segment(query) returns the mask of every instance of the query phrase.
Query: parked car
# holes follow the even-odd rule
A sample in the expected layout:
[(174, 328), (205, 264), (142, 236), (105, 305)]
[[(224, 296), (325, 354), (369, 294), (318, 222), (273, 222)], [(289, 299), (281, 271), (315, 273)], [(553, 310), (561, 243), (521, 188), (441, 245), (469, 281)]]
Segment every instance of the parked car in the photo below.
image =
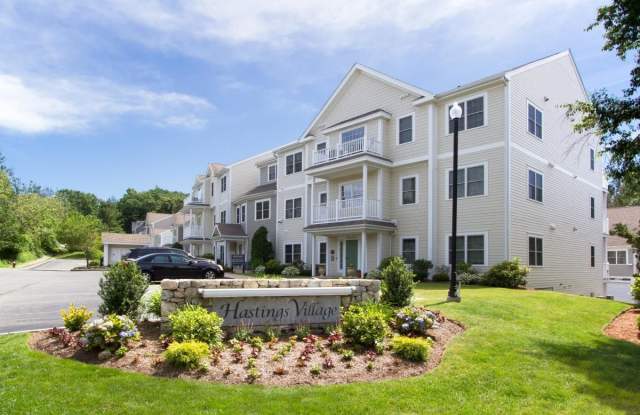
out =
[(146, 247), (142, 248), (135, 248), (130, 251), (123, 259), (130, 259), (128, 260), (136, 259), (149, 254), (156, 253), (161, 253), (176, 254), (194, 258), (193, 256), (183, 250), (175, 248), (159, 247)]
[(211, 279), (224, 277), (224, 271), (223, 267), (217, 264), (212, 260), (195, 258), (171, 252), (161, 252), (159, 253), (153, 253), (131, 260), (137, 263), (143, 275), (150, 281), (159, 281), (165, 278), (204, 278)]

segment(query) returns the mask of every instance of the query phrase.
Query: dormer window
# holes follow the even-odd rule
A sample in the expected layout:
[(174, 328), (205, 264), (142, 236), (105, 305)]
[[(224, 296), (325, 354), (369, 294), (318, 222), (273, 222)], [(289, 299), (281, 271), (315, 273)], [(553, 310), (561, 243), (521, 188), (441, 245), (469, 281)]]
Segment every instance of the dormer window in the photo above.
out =
[(276, 180), (277, 178), (277, 165), (275, 164), (273, 164), (268, 166), (268, 181), (271, 182)]
[(220, 180), (220, 189), (221, 193), (224, 193), (227, 189), (227, 176), (223, 176)]

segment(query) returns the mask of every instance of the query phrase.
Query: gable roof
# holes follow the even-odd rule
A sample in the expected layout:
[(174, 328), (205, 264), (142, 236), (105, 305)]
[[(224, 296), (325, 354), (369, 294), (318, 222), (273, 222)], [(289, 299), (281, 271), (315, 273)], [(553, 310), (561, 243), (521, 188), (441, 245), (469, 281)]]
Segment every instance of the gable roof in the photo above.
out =
[(155, 212), (147, 212), (146, 217), (146, 223), (151, 224), (160, 220), (166, 219), (172, 216), (172, 214), (159, 213)]
[(117, 233), (103, 232), (101, 235), (101, 239), (103, 244), (121, 245), (130, 245), (145, 246), (150, 244), (151, 240), (150, 236), (146, 234), (131, 234)]
[(273, 193), (277, 190), (277, 182), (273, 182), (257, 186), (237, 198), (237, 199), (234, 203), (240, 202), (246, 200), (248, 200), (266, 195)]
[(325, 103), (320, 111), (304, 131), (299, 140), (301, 140), (307, 137), (311, 129), (331, 105), (350, 80), (352, 78), (358, 73), (363, 73), (375, 79), (387, 84), (406, 91), (421, 97), (433, 98), (433, 94), (428, 91), (409, 84), (389, 76), (383, 73), (360, 64), (356, 63), (352, 67), (342, 80), (333, 93)]
[[(609, 228), (610, 230), (614, 228), (616, 224), (621, 223), (626, 225), (631, 229), (637, 231), (640, 229), (640, 206), (628, 206), (630, 207), (610, 208), (607, 211), (609, 219)], [(626, 239), (611, 234), (608, 239), (608, 246), (621, 246), (628, 245)]]
[(213, 232), (213, 237), (215, 238), (217, 237), (223, 239), (232, 238), (247, 238), (247, 235), (240, 224), (225, 224), (219, 223), (215, 225)]

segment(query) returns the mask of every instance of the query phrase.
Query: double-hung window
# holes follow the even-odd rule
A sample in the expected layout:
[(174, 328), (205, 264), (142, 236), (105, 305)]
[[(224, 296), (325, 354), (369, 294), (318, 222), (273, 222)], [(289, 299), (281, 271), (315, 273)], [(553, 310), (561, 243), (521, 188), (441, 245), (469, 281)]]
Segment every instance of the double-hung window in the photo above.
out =
[(590, 150), (590, 168), (593, 172), (595, 169), (595, 151), (592, 147)]
[(414, 119), (413, 114), (398, 118), (397, 123), (398, 144), (402, 144), (409, 143), (413, 141), (414, 123)]
[(263, 200), (259, 201), (255, 201), (255, 220), (262, 220), (269, 219), (270, 217), (270, 200)]
[(528, 105), (528, 132), (537, 137), (542, 139), (542, 112), (536, 107), (530, 103)]
[(246, 221), (246, 204), (242, 204), (244, 205), (238, 206), (236, 208), (236, 223), (245, 223)]
[(319, 263), (322, 264), (326, 264), (327, 254), (327, 243), (325, 242), (320, 242), (319, 245)]
[(268, 170), (267, 174), (268, 176), (267, 178), (269, 182), (275, 181), (277, 178), (277, 165), (275, 164), (273, 164), (268, 166)]
[(590, 247), (590, 265), (592, 268), (595, 267), (596, 263), (596, 252), (595, 247), (596, 246), (592, 245)]
[(220, 222), (221, 224), (225, 224), (226, 222), (226, 213), (228, 213), (224, 210), (220, 212)]
[(417, 246), (417, 242), (415, 238), (402, 238), (401, 254), (403, 259), (405, 263), (409, 264), (413, 264), (416, 259)]
[(401, 179), (401, 205), (408, 205), (417, 203), (417, 177), (413, 176), (414, 177), (406, 177)]
[(284, 261), (286, 264), (290, 264), (301, 261), (302, 257), (302, 245), (298, 243), (294, 243), (292, 244), (285, 244)]
[(627, 265), (627, 251), (625, 250), (611, 250), (613, 251), (608, 251), (607, 254), (608, 263), (612, 265)]
[(285, 219), (300, 218), (302, 215), (302, 198), (296, 198), (294, 199), (289, 199), (285, 201)]
[[(462, 109), (462, 114), (458, 122), (459, 131), (480, 127), (485, 125), (485, 96), (481, 96), (464, 101), (458, 103)], [(454, 128), (454, 120), (449, 117), (449, 111), (453, 105), (449, 105), (447, 108), (448, 129), (448, 133), (452, 135)]]
[(595, 210), (595, 199), (594, 197), (590, 197), (590, 217), (594, 220), (596, 215)]
[(211, 196), (214, 196), (214, 182), (211, 182)]
[[(458, 169), (457, 188), (457, 194), (458, 198), (477, 196), (485, 195), (485, 165), (478, 165), (480, 166), (475, 166)], [(452, 199), (453, 195), (453, 169), (448, 174), (449, 199)]]
[(341, 142), (343, 146), (343, 152), (352, 152), (363, 148), (362, 146), (357, 144), (357, 140), (363, 140), (365, 133), (365, 127), (359, 127), (354, 129), (342, 132), (341, 135)]
[[(470, 234), (466, 235), (459, 235), (456, 239), (456, 262), (458, 263), (465, 262), (474, 265), (486, 265), (485, 261), (486, 247), (486, 239), (484, 234)], [(453, 240), (450, 235), (448, 239), (449, 243), (449, 258), (448, 263), (451, 264), (452, 256), (452, 244)]]
[(529, 199), (541, 202), (543, 201), (543, 176), (539, 173), (529, 169), (528, 174), (528, 187)]
[(297, 153), (286, 155), (286, 174), (288, 175), (303, 171), (302, 170), (302, 152), (297, 152)]
[(322, 206), (326, 206), (327, 204), (327, 193), (325, 192), (323, 192), (319, 194), (319, 204)]
[(227, 189), (227, 176), (223, 176), (220, 180), (220, 184), (221, 190), (220, 188), (221, 193), (225, 192)]
[(529, 250), (528, 248), (529, 256), (529, 266), (543, 266), (543, 238), (530, 236), (528, 239), (529, 245)]

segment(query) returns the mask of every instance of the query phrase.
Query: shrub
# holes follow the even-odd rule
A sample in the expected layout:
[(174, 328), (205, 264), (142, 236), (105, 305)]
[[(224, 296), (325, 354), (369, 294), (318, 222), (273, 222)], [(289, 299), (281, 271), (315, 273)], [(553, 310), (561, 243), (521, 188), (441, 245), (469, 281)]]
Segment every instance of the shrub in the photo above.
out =
[(427, 281), (429, 276), (429, 271), (433, 266), (432, 262), (427, 260), (421, 259), (416, 259), (413, 265), (412, 270), (415, 275), (416, 281)]
[(346, 349), (341, 352), (341, 360), (346, 361), (350, 361), (352, 360), (354, 356), (354, 352), (352, 350)]
[(266, 269), (264, 265), (260, 265), (254, 268), (254, 269), (256, 276), (260, 278), (264, 277)]
[(510, 261), (504, 261), (493, 266), (483, 277), (483, 283), (487, 285), (499, 287), (512, 288), (526, 285), (526, 277), (529, 271), (527, 267), (520, 264), (519, 258), (515, 258)]
[(342, 320), (342, 326), (345, 337), (352, 343), (368, 347), (374, 347), (384, 341), (384, 337), (388, 334), (388, 315), (382, 307), (374, 303), (361, 303), (359, 304), (353, 304), (343, 313)]
[(265, 264), (265, 270), (267, 274), (274, 274), (278, 275), (281, 274), (284, 268), (281, 264), (277, 259), (269, 259)]
[(382, 272), (383, 279), (382, 294), (382, 301), (394, 306), (402, 307), (410, 304), (413, 294), (414, 280), (413, 282), (414, 274), (409, 271), (402, 259), (398, 257), (393, 257), (389, 264)]
[(161, 316), (161, 301), (162, 303), (161, 296), (162, 296), (161, 291), (155, 291), (147, 298), (145, 306), (147, 312), (159, 317)]
[(463, 272), (465, 273), (458, 274), (458, 276), (457, 277), (461, 284), (466, 285), (476, 285), (481, 284), (483, 280), (483, 276), (481, 274), (475, 273)]
[(431, 347), (432, 343), (430, 339), (416, 338), (412, 338), (401, 336), (396, 336), (392, 342), (392, 349), (396, 355), (406, 360), (418, 362), (423, 362), (427, 360)]
[(253, 334), (253, 328), (250, 326), (246, 325), (243, 323), (239, 326), (235, 327), (232, 338), (238, 341), (247, 342), (248, 342), (252, 336)]
[(449, 267), (447, 266), (442, 265), (435, 267), (433, 276), (432, 277), (432, 281), (437, 282), (444, 282), (449, 281)]
[(268, 230), (263, 225), (254, 232), (251, 243), (251, 264), (254, 268), (259, 265), (267, 264), (274, 256), (273, 245), (268, 239)]
[(63, 320), (65, 328), (72, 332), (80, 330), (85, 323), (91, 318), (92, 314), (87, 308), (83, 306), (77, 307), (73, 304), (70, 304), (68, 310), (61, 310), (60, 314)]
[(383, 258), (381, 261), (378, 269), (381, 271), (388, 267), (388, 266), (394, 258), (401, 258), (397, 256), (391, 256), (389, 257)]
[(306, 325), (298, 325), (295, 330), (295, 335), (296, 335), (298, 339), (303, 339), (309, 336), (311, 332), (310, 327)]
[(192, 341), (178, 342), (172, 342), (167, 349), (165, 353), (165, 357), (166, 361), (174, 366), (181, 368), (193, 369), (203, 366), (203, 361), (209, 354), (209, 348), (207, 344), (203, 342), (191, 340)]
[(382, 279), (382, 273), (380, 270), (376, 269), (372, 270), (367, 273), (367, 278), (372, 279), (378, 279), (378, 280)]
[(121, 261), (112, 266), (109, 270), (105, 272), (99, 283), (99, 287), (98, 295), (102, 298), (103, 302), (99, 307), (99, 312), (104, 315), (110, 314), (127, 315), (134, 319), (138, 317), (140, 310), (140, 301), (145, 292), (148, 287), (148, 282), (142, 275), (136, 263)]
[(135, 340), (139, 339), (139, 333), (134, 322), (128, 316), (111, 314), (103, 318), (94, 321), (85, 325), (82, 329), (82, 336), (79, 342), (88, 350), (108, 350), (112, 352), (127, 344), (131, 340)]
[(264, 331), (264, 336), (266, 341), (270, 341), (269, 342), (278, 340), (280, 336), (280, 329), (276, 327), (267, 327)]
[(459, 262), (456, 267), (456, 272), (459, 274), (464, 273), (468, 273), (477, 274), (478, 272), (470, 263), (464, 262)]
[(295, 277), (299, 275), (300, 275), (300, 271), (298, 267), (294, 266), (286, 266), (282, 272), (282, 275), (289, 278)]
[(393, 326), (402, 334), (426, 335), (428, 329), (432, 327), (437, 317), (435, 314), (424, 307), (420, 306), (413, 306), (409, 307), (406, 307), (395, 313)]
[(631, 285), (630, 287), (630, 291), (632, 296), (636, 301), (640, 303), (640, 274), (634, 274), (634, 280)]
[(175, 341), (182, 342), (192, 340), (196, 340), (207, 344), (211, 347), (221, 343), (223, 334), (221, 327), (223, 319), (214, 312), (209, 312), (202, 307), (194, 305), (187, 305), (169, 315), (169, 320), (173, 337)]

